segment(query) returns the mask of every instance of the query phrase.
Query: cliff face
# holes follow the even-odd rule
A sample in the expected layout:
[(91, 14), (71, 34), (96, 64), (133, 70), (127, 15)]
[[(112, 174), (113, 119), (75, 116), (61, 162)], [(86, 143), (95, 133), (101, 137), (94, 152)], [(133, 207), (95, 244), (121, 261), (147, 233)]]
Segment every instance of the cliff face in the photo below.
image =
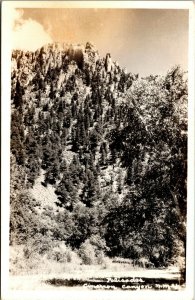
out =
[[(137, 75), (125, 72), (107, 53), (106, 58), (101, 58), (94, 46), (90, 43), (83, 45), (56, 44), (45, 46), (35, 52), (24, 52), (16, 50), (12, 52), (12, 98), (11, 151), (17, 168), (22, 169), (21, 178), (17, 179), (13, 170), (13, 183), (18, 180), (20, 189), (12, 197), (14, 208), (19, 198), (32, 210), (31, 216), (40, 222), (39, 227), (45, 225), (45, 233), (50, 239), (61, 240), (75, 249), (95, 234), (105, 241), (107, 255), (129, 257), (136, 260), (143, 256), (157, 266), (168, 264), (173, 258), (177, 244), (181, 247), (186, 211), (186, 183), (187, 97), (187, 86), (179, 66), (173, 69), (164, 77), (155, 76), (139, 79)], [(31, 226), (34, 233), (41, 232), (34, 223), (22, 223), (25, 228), (21, 229), (13, 213), (11, 219), (11, 243), (20, 243), (30, 237), (26, 230), (26, 226)], [(65, 218), (70, 222), (67, 228), (62, 228), (58, 221)], [(19, 213), (24, 220), (25, 210)], [(47, 225), (50, 221), (53, 225), (52, 229)], [(27, 193), (25, 200), (21, 193)], [(25, 238), (21, 232), (26, 232)]]

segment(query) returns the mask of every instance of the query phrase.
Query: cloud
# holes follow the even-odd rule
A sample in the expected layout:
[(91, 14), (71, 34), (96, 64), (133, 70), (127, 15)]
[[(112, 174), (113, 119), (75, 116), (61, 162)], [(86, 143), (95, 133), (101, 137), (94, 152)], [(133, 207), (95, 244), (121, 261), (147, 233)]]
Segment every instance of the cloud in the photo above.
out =
[(15, 26), (20, 25), (21, 25), (22, 18), (23, 14), (23, 10), (21, 9), (10, 8), (11, 15), (12, 27), (14, 30)]
[(31, 19), (24, 20), (23, 17), (23, 11), (21, 10), (14, 9), (12, 15), (12, 48), (15, 49), (34, 51), (44, 45), (52, 42), (52, 39), (48, 32), (46, 32), (46, 31), (42, 25), (36, 21)]

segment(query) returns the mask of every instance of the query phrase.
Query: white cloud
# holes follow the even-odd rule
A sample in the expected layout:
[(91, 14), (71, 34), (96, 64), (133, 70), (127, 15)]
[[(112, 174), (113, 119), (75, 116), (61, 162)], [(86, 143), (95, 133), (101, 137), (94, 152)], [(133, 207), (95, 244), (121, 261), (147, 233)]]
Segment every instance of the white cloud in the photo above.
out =
[(17, 24), (18, 25), (22, 23), (21, 22), (23, 14), (23, 10), (21, 9), (10, 8), (11, 17), (12, 25), (13, 30)]
[(52, 40), (51, 36), (47, 33), (42, 25), (36, 21), (31, 19), (24, 20), (22, 17), (23, 15), (23, 11), (14, 9), (12, 14), (13, 18), (12, 29), (12, 48), (14, 49), (18, 49), (34, 51), (44, 45), (52, 42)]

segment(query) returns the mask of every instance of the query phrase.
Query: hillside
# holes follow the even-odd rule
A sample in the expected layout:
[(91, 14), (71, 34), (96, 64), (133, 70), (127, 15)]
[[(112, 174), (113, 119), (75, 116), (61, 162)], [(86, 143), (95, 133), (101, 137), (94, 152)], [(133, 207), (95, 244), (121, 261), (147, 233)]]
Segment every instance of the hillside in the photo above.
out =
[(11, 205), (10, 242), (12, 246), (21, 245), (32, 248), (39, 255), (51, 254), (53, 246), (57, 247), (63, 243), (70, 251), (74, 251), (84, 260), (83, 255), (89, 252), (94, 254), (94, 261), (98, 262), (103, 257), (118, 257), (130, 259), (136, 264), (141, 264), (147, 267), (163, 267), (176, 264), (185, 257), (186, 194), (187, 146), (187, 83), (184, 72), (177, 66), (168, 71), (166, 76), (149, 76), (141, 79), (137, 74), (126, 73), (108, 53), (104, 59), (100, 57), (94, 45), (90, 43), (83, 45), (56, 44), (43, 46), (35, 52), (26, 52), (14, 50), (12, 54), (11, 145)]

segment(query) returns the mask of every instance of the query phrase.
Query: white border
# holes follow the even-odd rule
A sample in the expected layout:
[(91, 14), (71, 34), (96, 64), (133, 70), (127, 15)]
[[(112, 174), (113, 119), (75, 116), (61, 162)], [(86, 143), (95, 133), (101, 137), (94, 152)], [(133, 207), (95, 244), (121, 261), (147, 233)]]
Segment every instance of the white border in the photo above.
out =
[[(193, 284), (194, 284), (194, 187), (194, 107), (195, 109), (194, 100), (195, 93), (194, 88), (195, 78), (194, 74), (195, 62), (194, 56), (195, 50), (195, 44), (194, 40), (195, 34), (195, 10), (194, 1), (2, 1), (2, 56), (1, 60), (2, 70), (1, 88), (2, 102), (1, 118), (2, 138), (2, 146), (1, 150), (2, 164), (1, 172), (2, 178), (2, 183), (1, 196), (2, 201), (1, 206), (1, 240), (2, 250), (1, 254), (2, 270), (2, 300), (47, 299), (91, 299), (129, 299), (131, 297), (138, 300), (149, 298), (155, 300), (158, 296), (158, 300), (166, 298), (171, 300), (176, 299), (190, 300), (194, 298)], [(187, 252), (187, 276), (186, 280), (187, 286), (185, 291), (179, 292), (132, 292), (128, 293), (120, 292), (104, 292), (100, 291), (92, 292), (91, 291), (81, 292), (39, 291), (31, 291), (25, 292), (8, 290), (9, 237), (9, 183), (10, 141), (10, 90), (11, 82), (10, 77), (11, 63), (10, 59), (11, 55), (11, 49), (10, 45), (11, 37), (11, 21), (9, 17), (10, 10), (14, 8), (28, 8), (34, 7), (41, 8), (82, 8), (117, 8), (174, 9), (189, 9), (189, 19), (190, 23), (189, 28), (189, 96), (188, 117), (189, 131), (188, 146), (188, 201)]]
[(6, 16), (8, 11), (3, 2), (2, 9), (2, 21), (1, 32), (2, 36), (1, 47), (2, 54), (1, 59), (1, 121), (1, 162), (1, 274), (2, 300), (7, 298), (2, 296), (8, 291), (9, 261), (9, 216), (10, 216), (9, 212), (10, 192), (9, 194), (10, 172), (10, 119), (11, 115), (10, 110), (11, 88), (10, 90), (11, 83), (11, 79), (9, 74), (11, 71), (11, 49), (9, 41), (7, 43), (7, 35), (10, 36), (11, 25), (11, 21)]
[(118, 1), (63, 1), (7, 1), (4, 0), (4, 5), (6, 1), (6, 7), (7, 6), (17, 8), (129, 8), (133, 8), (142, 9), (140, 8), (149, 9), (185, 9), (189, 9), (192, 7), (193, 1)]
[(195, 228), (194, 217), (194, 205), (195, 189), (194, 185), (195, 173), (195, 151), (194, 145), (195, 127), (195, 2), (193, 1), (191, 9), (189, 11), (189, 43), (188, 64), (189, 90), (188, 113), (188, 183), (187, 208), (187, 248), (186, 271), (187, 269), (186, 278), (186, 283), (188, 294), (193, 293), (191, 299), (195, 299), (194, 288), (194, 262), (195, 264), (194, 255), (194, 237), (195, 233), (194, 228)]

